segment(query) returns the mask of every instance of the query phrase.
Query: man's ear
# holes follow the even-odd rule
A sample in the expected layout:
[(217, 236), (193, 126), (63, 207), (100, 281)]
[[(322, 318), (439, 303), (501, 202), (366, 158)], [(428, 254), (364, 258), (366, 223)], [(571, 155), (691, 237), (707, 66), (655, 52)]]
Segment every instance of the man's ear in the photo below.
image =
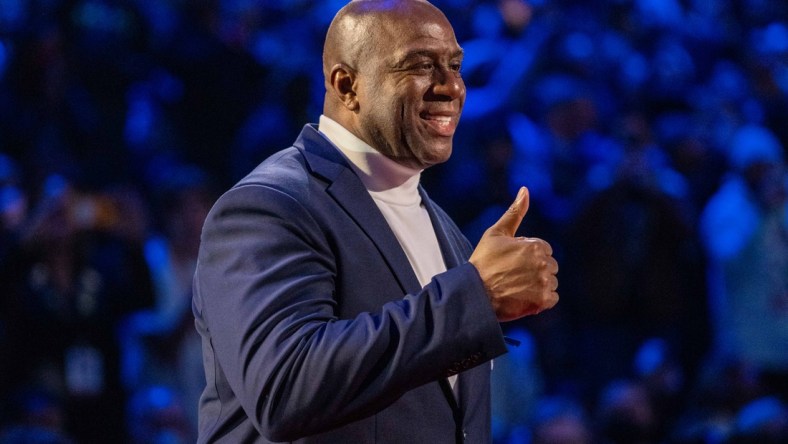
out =
[(359, 107), (356, 91), (356, 83), (357, 75), (354, 69), (343, 63), (340, 63), (333, 66), (331, 70), (330, 77), (331, 86), (334, 94), (341, 103), (350, 111), (356, 111)]

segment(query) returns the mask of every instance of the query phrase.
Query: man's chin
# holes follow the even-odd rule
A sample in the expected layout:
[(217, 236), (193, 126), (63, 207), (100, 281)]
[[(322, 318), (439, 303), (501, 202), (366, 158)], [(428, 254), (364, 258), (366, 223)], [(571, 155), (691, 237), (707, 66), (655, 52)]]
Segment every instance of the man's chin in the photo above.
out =
[(423, 166), (420, 168), (427, 168), (427, 167), (443, 163), (449, 160), (452, 152), (452, 147), (450, 144), (449, 146), (438, 148), (440, 149), (432, 149), (425, 153), (420, 160)]

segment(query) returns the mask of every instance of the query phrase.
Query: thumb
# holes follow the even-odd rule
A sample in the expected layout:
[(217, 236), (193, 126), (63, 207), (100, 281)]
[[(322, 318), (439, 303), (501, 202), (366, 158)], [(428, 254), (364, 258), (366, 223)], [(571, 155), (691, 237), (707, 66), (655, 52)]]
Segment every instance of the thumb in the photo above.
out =
[(490, 227), (491, 234), (513, 237), (515, 234), (529, 208), (530, 198), (527, 187), (521, 187), (514, 202), (495, 224)]

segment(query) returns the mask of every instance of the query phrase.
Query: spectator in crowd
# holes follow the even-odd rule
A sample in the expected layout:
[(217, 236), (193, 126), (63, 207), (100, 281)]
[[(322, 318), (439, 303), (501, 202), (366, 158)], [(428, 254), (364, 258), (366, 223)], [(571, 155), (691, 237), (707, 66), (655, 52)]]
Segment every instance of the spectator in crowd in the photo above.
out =
[(657, 425), (658, 418), (647, 390), (642, 383), (628, 379), (610, 380), (601, 390), (595, 412), (595, 421), (598, 435), (602, 442), (607, 442), (613, 444), (657, 444), (660, 440)]
[[(123, 319), (120, 338), (123, 346), (123, 374), (125, 387), (133, 392), (155, 386), (171, 391), (183, 404), (184, 413), (192, 431), (197, 430), (197, 407), (200, 395), (205, 384), (199, 335), (194, 328), (191, 310), (192, 281), (196, 264), (202, 224), (215, 198), (205, 173), (196, 167), (184, 166), (170, 171), (171, 175), (159, 184), (158, 211), (162, 231), (148, 236), (145, 240), (145, 257), (154, 286), (155, 304), (153, 308), (135, 312)], [(196, 434), (191, 434), (191, 440), (196, 439)]]
[[(542, 398), (537, 405), (535, 412), (532, 416), (532, 438), (530, 442), (534, 444), (589, 444), (594, 442), (594, 435), (587, 412), (581, 403), (574, 399), (560, 396)], [(523, 438), (509, 442), (525, 442)]]
[(5, 420), (10, 420), (9, 424), (0, 427), (0, 443), (9, 444), (41, 443), (52, 444), (78, 444), (66, 431), (64, 407), (61, 399), (46, 390), (27, 387), (18, 387), (6, 401), (10, 404), (6, 410)]
[(754, 400), (741, 408), (736, 415), (731, 433), (730, 442), (738, 444), (771, 444), (784, 443), (788, 438), (788, 406), (777, 397), (766, 396)]
[(681, 210), (687, 206), (684, 200), (685, 183), (669, 165), (665, 153), (651, 141), (647, 124), (636, 114), (628, 117), (622, 124), (621, 137), (625, 153), (615, 171), (611, 184), (593, 194), (570, 222), (565, 241), (567, 250), (564, 270), (570, 275), (565, 284), (569, 294), (563, 307), (568, 314), (570, 327), (575, 334), (569, 345), (575, 349), (573, 366), (583, 370), (576, 373), (591, 396), (612, 378), (621, 378), (629, 375), (631, 358), (643, 341), (653, 336), (665, 338), (678, 352), (683, 365), (697, 365), (696, 355), (704, 352), (702, 323), (706, 312), (703, 302), (702, 257), (694, 244), (693, 231)]
[(126, 399), (120, 380), (120, 352), (115, 333), (119, 320), (131, 311), (150, 305), (153, 297), (148, 273), (143, 260), (141, 244), (113, 233), (120, 211), (107, 195), (97, 193), (85, 194), (77, 191), (61, 176), (51, 176), (44, 186), (45, 197), (33, 209), (13, 253), (3, 267), (0, 288), (4, 304), (13, 315), (7, 318), (7, 343), (0, 361), (10, 363), (9, 375), (4, 375), (5, 389), (23, 386), (40, 387), (63, 398), (65, 428), (79, 441), (123, 440), (124, 434), (122, 410), (115, 407)]
[(788, 344), (788, 183), (784, 149), (774, 134), (762, 126), (744, 125), (733, 134), (727, 154), (732, 169), (718, 191), (708, 202), (701, 219), (701, 235), (710, 259), (708, 269), (710, 308), (714, 316), (715, 353), (723, 357), (747, 363), (759, 369), (778, 391), (785, 395), (788, 376), (788, 348), (779, 344)]
[(507, 330), (506, 334), (520, 342), (516, 347), (512, 347), (507, 355), (493, 361), (492, 383), (492, 427), (494, 440), (505, 440), (513, 435), (522, 434), (531, 417), (536, 414), (536, 404), (544, 390), (541, 371), (534, 339), (526, 329), (520, 326), (514, 326)]
[(177, 393), (166, 386), (152, 385), (139, 387), (129, 399), (126, 417), (129, 439), (130, 444), (185, 444), (194, 442), (193, 426), (189, 421), (185, 412), (186, 406)]

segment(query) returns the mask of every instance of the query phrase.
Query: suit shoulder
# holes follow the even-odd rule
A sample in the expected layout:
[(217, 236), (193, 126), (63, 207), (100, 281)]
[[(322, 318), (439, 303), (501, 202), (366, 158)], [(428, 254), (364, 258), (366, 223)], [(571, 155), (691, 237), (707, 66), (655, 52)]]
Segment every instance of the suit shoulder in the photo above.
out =
[(233, 189), (249, 186), (261, 186), (274, 189), (297, 199), (307, 193), (311, 179), (310, 174), (306, 166), (304, 157), (301, 151), (294, 147), (290, 147), (274, 154), (265, 160), (235, 185)]
[(315, 186), (314, 179), (306, 167), (302, 152), (295, 147), (290, 147), (274, 154), (262, 162), (253, 170), (218, 198), (214, 203), (205, 223), (209, 227), (233, 215), (249, 215), (262, 213), (279, 215), (282, 219), (303, 219), (307, 211), (306, 207), (312, 199), (310, 195)]

